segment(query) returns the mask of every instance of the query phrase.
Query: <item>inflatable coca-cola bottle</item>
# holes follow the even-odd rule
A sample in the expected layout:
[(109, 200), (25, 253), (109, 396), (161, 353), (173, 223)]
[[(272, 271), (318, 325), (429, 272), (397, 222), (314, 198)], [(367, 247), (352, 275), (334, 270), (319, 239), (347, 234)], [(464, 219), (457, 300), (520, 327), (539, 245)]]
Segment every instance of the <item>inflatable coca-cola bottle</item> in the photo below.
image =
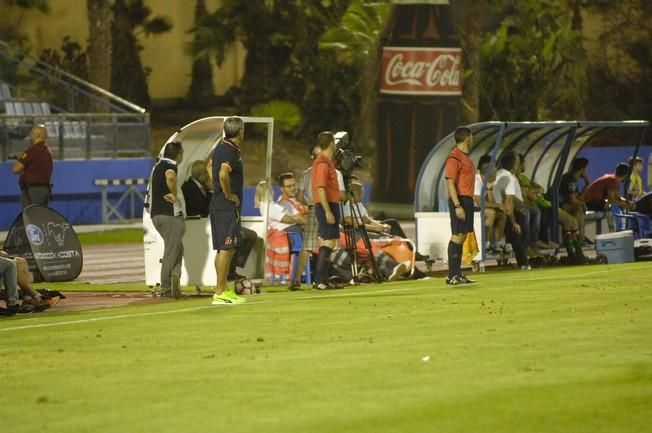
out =
[(448, 0), (395, 0), (381, 40), (382, 51), (379, 82), (377, 167), (373, 190), (374, 200), (399, 203), (413, 202), (416, 179), (421, 164), (434, 145), (457, 127), (460, 120), (460, 112), (462, 88), (462, 54), (455, 31)]

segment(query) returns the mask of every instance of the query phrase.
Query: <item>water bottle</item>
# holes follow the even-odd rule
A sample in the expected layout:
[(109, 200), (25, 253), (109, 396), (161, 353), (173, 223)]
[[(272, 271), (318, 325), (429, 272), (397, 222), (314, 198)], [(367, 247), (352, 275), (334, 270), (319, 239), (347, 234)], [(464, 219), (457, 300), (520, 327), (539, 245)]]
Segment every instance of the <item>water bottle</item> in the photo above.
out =
[(485, 271), (485, 266), (484, 261), (480, 261), (479, 264), (479, 271), (480, 273), (484, 273)]

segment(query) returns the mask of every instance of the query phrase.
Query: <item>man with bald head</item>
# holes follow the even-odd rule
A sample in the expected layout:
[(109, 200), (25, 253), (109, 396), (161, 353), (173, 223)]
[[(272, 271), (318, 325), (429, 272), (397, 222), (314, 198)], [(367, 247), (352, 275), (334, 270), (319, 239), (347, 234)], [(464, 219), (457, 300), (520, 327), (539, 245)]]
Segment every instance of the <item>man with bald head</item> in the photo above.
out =
[(45, 125), (36, 125), (30, 131), (29, 138), (31, 145), (18, 159), (14, 164), (12, 168), (12, 172), (20, 175), (19, 181), (19, 185), (21, 189), (21, 203), (24, 208), (32, 204), (39, 204), (47, 206), (51, 195), (51, 177), (53, 169), (53, 160), (51, 152), (46, 143), (48, 135)]

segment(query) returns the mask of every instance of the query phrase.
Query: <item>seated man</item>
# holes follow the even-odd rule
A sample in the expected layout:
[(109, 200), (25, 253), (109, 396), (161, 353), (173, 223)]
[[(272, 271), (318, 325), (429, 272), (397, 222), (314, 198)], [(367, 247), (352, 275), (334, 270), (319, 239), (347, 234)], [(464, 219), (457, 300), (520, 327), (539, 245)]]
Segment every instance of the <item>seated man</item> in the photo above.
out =
[(18, 256), (11, 258), (6, 251), (0, 250), (0, 257), (12, 259), (16, 263), (17, 284), (23, 296), (23, 305), (28, 307), (28, 305), (39, 309), (39, 311), (47, 308), (59, 302), (60, 298), (57, 296), (45, 296), (38, 292), (32, 287), (28, 262), (23, 258)]
[(524, 210), (522, 192), (518, 181), (515, 175), (518, 169), (518, 165), (516, 153), (508, 152), (501, 157), (500, 164), (501, 168), (497, 172), (494, 186), (492, 190), (494, 197), (494, 201), (498, 204), (503, 205), (507, 219), (505, 230), (505, 235), (508, 242), (512, 245), (519, 268), (526, 270), (530, 268), (527, 255), (527, 238), (524, 234), (525, 227), (527, 224), (526, 214)]
[[(629, 166), (624, 163), (618, 163), (615, 173), (608, 173), (598, 178), (587, 187), (584, 193), (584, 200), (588, 210), (597, 211), (609, 211), (609, 205), (614, 204), (626, 210), (634, 210), (634, 203), (622, 197), (619, 190), (621, 185), (629, 176), (631, 171)], [(615, 220), (611, 212), (606, 212), (610, 232), (615, 230)]]
[(0, 283), (4, 284), (6, 309), (0, 309), (0, 315), (11, 316), (18, 314), (28, 314), (35, 310), (19, 304), (19, 298), (17, 282), (17, 266), (15, 261), (10, 258), (0, 256)]
[(191, 176), (182, 186), (182, 190), (185, 200), (187, 216), (193, 216), (208, 217), (212, 191), (212, 183), (208, 174), (206, 161), (201, 160), (197, 160), (192, 163), (191, 170)]
[(482, 202), (481, 197), (483, 187), (489, 177), (490, 182), (487, 186), (484, 203), (485, 244), (485, 250), (490, 253), (494, 253), (497, 249), (496, 243), (504, 244), (504, 234), (506, 219), (505, 213), (500, 205), (495, 202), (490, 190), (493, 186), (492, 177), (495, 178), (495, 170), (488, 171), (491, 161), (491, 155), (485, 154), (479, 159), (478, 166), (476, 173), (474, 188), (474, 204), (479, 208)]
[[(284, 206), (271, 200), (271, 191), (267, 185), (267, 181), (260, 181), (256, 188), (256, 203), (264, 217), (267, 213), (268, 225), (268, 243), (273, 244), (272, 239), (287, 240), (288, 245), (291, 249), (290, 243), (292, 238), (285, 236), (278, 237), (278, 233), (287, 233), (291, 232), (303, 234), (303, 225), (306, 223), (305, 214), (295, 207), (293, 215), (289, 213)], [(299, 254), (296, 272), (293, 280), (290, 284), (289, 289), (293, 291), (301, 289), (300, 279), (306, 265), (310, 253), (304, 249)], [(289, 177), (285, 174), (281, 181), (285, 187), (284, 192), (292, 193), (291, 189), (295, 189), (296, 184), (293, 176)], [(289, 257), (287, 257), (288, 261), (288, 266), (278, 266), (281, 271), (271, 272), (275, 274), (280, 273), (289, 274)], [(287, 186), (291, 184), (295, 182), (294, 186), (288, 188)], [(273, 263), (272, 269), (278, 267)]]
[[(591, 182), (587, 174), (588, 159), (580, 157), (573, 159), (568, 172), (562, 175), (559, 187), (559, 199), (560, 207), (571, 215), (577, 220), (580, 239), (584, 240), (584, 220), (586, 208), (586, 204), (584, 200), (584, 194), (588, 186)], [(580, 190), (579, 185), (580, 180), (584, 180), (584, 188)]]
[(351, 181), (351, 199), (343, 204), (343, 214), (342, 214), (344, 223), (351, 225), (354, 223), (352, 213), (351, 211), (353, 206), (355, 217), (360, 219), (368, 233), (370, 238), (377, 238), (390, 236), (390, 225), (374, 219), (370, 217), (366, 208), (362, 202), (363, 190), (362, 184), (356, 181)]

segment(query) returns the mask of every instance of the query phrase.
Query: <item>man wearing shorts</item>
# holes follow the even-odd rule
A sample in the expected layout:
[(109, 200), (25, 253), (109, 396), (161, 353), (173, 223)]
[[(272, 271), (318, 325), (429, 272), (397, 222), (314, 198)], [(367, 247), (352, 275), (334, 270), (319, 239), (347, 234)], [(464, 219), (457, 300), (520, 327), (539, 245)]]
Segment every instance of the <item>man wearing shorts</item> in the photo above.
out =
[(323, 150), (313, 161), (311, 180), (312, 194), (315, 205), (315, 214), (317, 218), (321, 242), (317, 263), (314, 289), (321, 290), (338, 288), (329, 281), (330, 265), (330, 256), (339, 239), (339, 228), (340, 214), (339, 209), (340, 193), (337, 174), (332, 159), (337, 148), (333, 132), (326, 131), (319, 134), (318, 139), (318, 145)]
[(474, 203), (473, 198), (475, 178), (475, 167), (469, 156), (473, 141), (471, 130), (466, 127), (458, 127), (455, 132), (456, 147), (448, 155), (445, 167), (445, 174), (449, 198), (448, 202), (451, 224), (451, 237), (448, 247), (448, 260), (449, 270), (446, 283), (452, 285), (458, 285), (474, 282), (462, 275), (461, 268), (462, 250), (467, 234), (473, 230)]
[(243, 165), (240, 153), (240, 147), (244, 138), (244, 121), (238, 117), (229, 117), (224, 120), (223, 130), (224, 136), (213, 151), (212, 164), (213, 194), (210, 206), (210, 215), (213, 249), (217, 251), (215, 262), (217, 280), (212, 305), (244, 303), (245, 299), (237, 296), (233, 290), (227, 290), (227, 277), (234, 254), (240, 243), (240, 214), (243, 186)]

